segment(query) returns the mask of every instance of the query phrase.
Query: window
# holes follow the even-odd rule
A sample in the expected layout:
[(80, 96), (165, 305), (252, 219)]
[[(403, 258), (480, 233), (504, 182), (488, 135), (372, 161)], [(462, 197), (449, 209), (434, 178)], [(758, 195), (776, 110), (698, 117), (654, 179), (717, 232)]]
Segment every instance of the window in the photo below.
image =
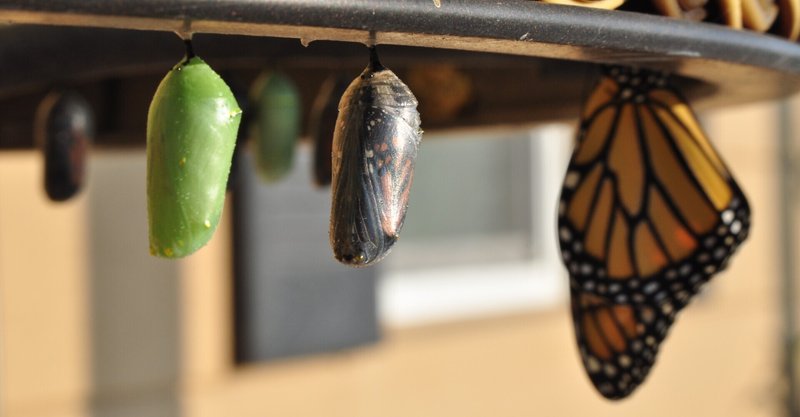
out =
[(418, 159), (408, 213), (401, 238), (391, 255), (381, 264), (379, 302), (382, 320), (392, 325), (407, 325), (545, 307), (561, 301), (566, 291), (566, 283), (558, 256), (555, 231), (557, 199), (571, 148), (573, 128), (561, 125), (550, 125), (530, 130), (493, 132), (455, 133), (425, 137)]
[(340, 349), (374, 341), (378, 338), (378, 323), (399, 326), (542, 308), (562, 302), (567, 286), (558, 258), (555, 235), (556, 203), (573, 136), (572, 129), (558, 124), (530, 130), (476, 131), (425, 136), (419, 156), (405, 225), (400, 239), (390, 255), (374, 268), (351, 269), (334, 262), (328, 242), (330, 189), (314, 189), (310, 177), (310, 151), (306, 145), (298, 149), (294, 172), (282, 183), (266, 185), (258, 180), (248, 154), (242, 157), (242, 180), (235, 194), (235, 287), (237, 359), (247, 362)]

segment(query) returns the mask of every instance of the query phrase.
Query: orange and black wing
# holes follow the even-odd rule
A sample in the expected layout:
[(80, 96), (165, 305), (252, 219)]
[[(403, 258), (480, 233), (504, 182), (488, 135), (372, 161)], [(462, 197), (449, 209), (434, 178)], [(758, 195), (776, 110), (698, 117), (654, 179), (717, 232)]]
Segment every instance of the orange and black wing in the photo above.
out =
[(610, 302), (605, 298), (592, 295), (572, 289), (572, 308), (576, 335), (583, 364), (593, 384), (602, 395), (611, 399), (620, 399), (626, 397), (645, 379), (655, 360), (659, 347), (675, 317), (676, 309), (668, 302), (656, 306), (621, 304)]
[(573, 282), (583, 291), (608, 298), (619, 303), (642, 303), (655, 304), (668, 300), (682, 307), (712, 275), (726, 266), (729, 258), (748, 234), (750, 213), (746, 198), (700, 127), (690, 108), (663, 76), (649, 72), (611, 68), (586, 103), (577, 146), (572, 157), (563, 187), (559, 210), (559, 235), (562, 257)]
[(569, 165), (559, 205), (559, 238), (563, 261), (569, 270), (576, 335), (587, 371), (598, 390), (608, 398), (623, 398), (643, 381), (653, 363), (657, 350), (676, 314), (715, 273), (725, 268), (731, 256), (749, 233), (750, 213), (746, 198), (704, 133), (692, 111), (665, 76), (651, 72), (610, 67), (585, 104), (577, 145)]

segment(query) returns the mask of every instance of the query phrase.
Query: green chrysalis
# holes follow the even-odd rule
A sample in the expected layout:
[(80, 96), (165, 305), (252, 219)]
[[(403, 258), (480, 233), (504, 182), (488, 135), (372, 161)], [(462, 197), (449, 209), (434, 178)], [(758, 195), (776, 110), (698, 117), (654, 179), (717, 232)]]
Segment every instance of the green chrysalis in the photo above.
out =
[(255, 136), (254, 146), (257, 169), (263, 180), (270, 182), (281, 180), (291, 169), (294, 156), (294, 150), (300, 131), (301, 103), (298, 91), (293, 82), (285, 76), (277, 72), (266, 72), (257, 79), (252, 88), (252, 98), (257, 107), (257, 117), (254, 124)]
[(222, 212), (228, 175), (242, 112), (229, 87), (203, 60), (193, 55), (189, 46), (186, 57), (171, 70), (161, 82), (150, 105), (147, 128), (147, 182), (150, 252), (155, 256), (174, 258), (187, 256), (206, 244), (214, 233)]

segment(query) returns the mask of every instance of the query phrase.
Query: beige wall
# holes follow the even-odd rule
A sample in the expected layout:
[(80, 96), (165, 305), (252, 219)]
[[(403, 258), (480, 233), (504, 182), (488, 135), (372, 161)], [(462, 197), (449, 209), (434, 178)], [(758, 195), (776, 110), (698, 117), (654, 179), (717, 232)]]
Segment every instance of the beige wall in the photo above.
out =
[(76, 416), (84, 415), (85, 401), (89, 388), (89, 349), (90, 339), (88, 323), (88, 264), (85, 256), (87, 244), (87, 205), (84, 197), (56, 209), (47, 202), (43, 189), (38, 158), (31, 153), (1, 153), (0, 158), (0, 239), (0, 360), (1, 415), (53, 415)]
[[(551, 311), (418, 328), (388, 329), (383, 343), (353, 351), (240, 368), (232, 366), (227, 240), (230, 233), (225, 223), (210, 246), (177, 266), (156, 261), (140, 279), (128, 274), (111, 288), (97, 283), (95, 259), (89, 257), (89, 195), (65, 206), (52, 206), (44, 200), (39, 183), (39, 160), (31, 153), (0, 153), (0, 396), (1, 415), (12, 417), (104, 415), (269, 416), (339, 416), (346, 417), (591, 415), (596, 416), (777, 416), (781, 387), (778, 380), (778, 260), (774, 105), (737, 108), (711, 115), (706, 120), (723, 154), (750, 198), (755, 217), (751, 238), (732, 263), (731, 270), (717, 277), (708, 291), (681, 315), (664, 345), (660, 359), (646, 384), (628, 401), (610, 404), (593, 392), (578, 362), (566, 304)], [(125, 172), (136, 190), (141, 190), (144, 157), (94, 154), (93, 166), (102, 165), (107, 173), (131, 158)], [(123, 346), (97, 339), (97, 315), (112, 314), (111, 325), (130, 326), (135, 335)], [(97, 357), (96, 347), (123, 354), (123, 358)], [(98, 368), (117, 370), (118, 378), (98, 378)], [(143, 343), (142, 349), (124, 349), (149, 336), (163, 341)], [(155, 321), (160, 315), (179, 322), (172, 335), (172, 325)], [(147, 401), (173, 403), (174, 407), (143, 407)], [(125, 304), (124, 282), (136, 302)], [(122, 220), (143, 222), (139, 215)], [(162, 295), (174, 287), (175, 297)]]

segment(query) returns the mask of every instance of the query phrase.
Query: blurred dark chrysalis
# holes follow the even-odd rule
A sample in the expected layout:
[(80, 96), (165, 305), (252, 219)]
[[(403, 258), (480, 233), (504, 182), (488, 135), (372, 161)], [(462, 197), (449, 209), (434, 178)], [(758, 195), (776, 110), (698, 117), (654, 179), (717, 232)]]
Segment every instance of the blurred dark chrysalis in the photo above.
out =
[(47, 196), (53, 201), (66, 201), (78, 193), (84, 182), (87, 153), (95, 133), (95, 120), (91, 109), (87, 101), (77, 93), (69, 91), (65, 92), (52, 92), (43, 99), (36, 112), (34, 133), (36, 142), (42, 151), (44, 158), (44, 185)]
[(331, 156), (334, 133), (338, 114), (339, 99), (343, 95), (350, 83), (349, 79), (340, 74), (330, 76), (322, 85), (312, 107), (310, 118), (310, 133), (314, 155), (312, 171), (315, 184), (321, 187), (330, 185), (332, 172), (331, 165), (332, 161)]
[(330, 229), (331, 245), (336, 259), (345, 264), (357, 267), (373, 264), (385, 256), (396, 241), (403, 224), (413, 177), (414, 163), (422, 136), (416, 98), (405, 84), (392, 72), (381, 65), (373, 47), (370, 64), (350, 85), (341, 99), (334, 137), (332, 157), (332, 203)]

